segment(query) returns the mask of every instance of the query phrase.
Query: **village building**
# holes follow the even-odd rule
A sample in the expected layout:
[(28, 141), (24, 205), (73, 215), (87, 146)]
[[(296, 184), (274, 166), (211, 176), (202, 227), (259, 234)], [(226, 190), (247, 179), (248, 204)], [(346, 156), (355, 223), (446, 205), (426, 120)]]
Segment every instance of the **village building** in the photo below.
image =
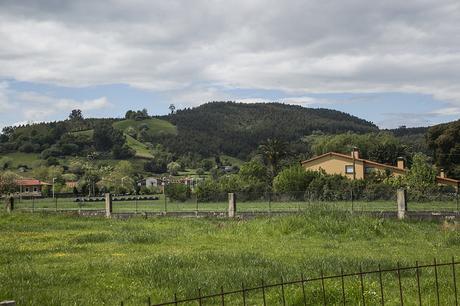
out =
[(78, 187), (78, 181), (66, 181), (65, 184), (67, 188), (74, 188)]
[[(398, 158), (396, 166), (379, 163), (369, 160), (360, 158), (358, 149), (354, 149), (349, 155), (333, 152), (326, 153), (301, 162), (302, 167), (307, 170), (316, 171), (324, 171), (328, 174), (338, 174), (353, 179), (365, 179), (374, 173), (378, 172), (393, 176), (407, 175), (408, 170), (405, 165), (405, 160), (402, 158)], [(460, 180), (449, 178), (448, 179), (442, 169), (440, 173), (436, 178), (436, 182), (441, 185), (453, 186), (458, 191), (460, 186)]]
[(22, 179), (18, 179), (16, 182), (19, 188), (19, 194), (22, 196), (34, 196), (32, 197), (42, 196), (42, 191), (44, 186), (51, 186), (51, 184), (36, 179), (28, 178), (24, 178)]

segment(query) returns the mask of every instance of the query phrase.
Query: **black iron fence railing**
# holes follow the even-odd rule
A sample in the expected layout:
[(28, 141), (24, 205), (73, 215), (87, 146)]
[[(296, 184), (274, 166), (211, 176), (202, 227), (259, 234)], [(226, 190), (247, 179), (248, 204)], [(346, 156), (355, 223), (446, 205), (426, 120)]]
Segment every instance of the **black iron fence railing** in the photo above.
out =
[[(202, 288), (197, 289), (197, 295), (190, 298), (178, 298), (178, 294), (173, 294), (172, 300), (160, 303), (152, 302), (151, 297), (146, 298), (145, 302), (148, 306), (181, 305), (263, 305), (271, 304), (283, 305), (379, 305), (427, 304), (432, 305), (458, 305), (457, 275), (459, 262), (453, 258), (450, 262), (439, 262), (435, 259), (431, 264), (421, 264), (417, 262), (412, 266), (402, 266), (398, 263), (393, 268), (383, 268), (379, 265), (377, 269), (365, 271), (360, 268), (358, 272), (344, 273), (343, 268), (339, 274), (333, 275), (324, 275), (322, 271), (318, 277), (305, 277), (301, 273), (300, 278), (293, 280), (286, 280), (281, 277), (279, 282), (273, 283), (266, 283), (262, 279), (259, 285), (249, 287), (242, 283), (240, 289), (225, 291), (222, 286), (220, 292), (204, 294)], [(317, 287), (315, 291), (308, 290), (313, 287)], [(277, 289), (277, 294), (273, 294), (273, 289)], [(122, 300), (121, 305), (126, 304)]]

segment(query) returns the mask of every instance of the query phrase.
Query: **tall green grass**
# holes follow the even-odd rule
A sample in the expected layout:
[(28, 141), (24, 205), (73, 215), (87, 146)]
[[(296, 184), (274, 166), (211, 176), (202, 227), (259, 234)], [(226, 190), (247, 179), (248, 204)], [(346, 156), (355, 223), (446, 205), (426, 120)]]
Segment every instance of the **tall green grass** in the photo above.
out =
[[(180, 219), (164, 218), (150, 219), (134, 218), (125, 221), (40, 214), (14, 213), (10, 215), (0, 214), (0, 299), (14, 299), (21, 305), (87, 305), (118, 304), (123, 300), (125, 305), (138, 305), (146, 302), (149, 296), (154, 303), (172, 299), (175, 292), (179, 298), (196, 296), (199, 287), (203, 294), (219, 292), (222, 285), (227, 290), (241, 288), (243, 281), (246, 287), (259, 285), (262, 278), (267, 283), (279, 282), (281, 276), (285, 279), (299, 279), (302, 272), (306, 277), (317, 277), (321, 270), (326, 274), (339, 274), (341, 267), (347, 272), (376, 269), (379, 263), (383, 267), (394, 267), (398, 261), (402, 265), (414, 265), (416, 260), (425, 263), (432, 262), (434, 257), (446, 261), (460, 252), (460, 238), (457, 226), (432, 222), (401, 221), (355, 216), (343, 212), (318, 209), (294, 216), (263, 218), (248, 220), (206, 219)], [(444, 304), (450, 304), (452, 293), (450, 269), (438, 270)], [(435, 302), (433, 270), (422, 272), (422, 284), (427, 304)], [(383, 276), (388, 297), (388, 304), (396, 303), (399, 296), (398, 285), (394, 274)], [(368, 304), (378, 303), (378, 283), (376, 277), (365, 277), (365, 293)], [(361, 297), (359, 279), (345, 279), (349, 304), (358, 304)], [(408, 304), (415, 304), (415, 276), (408, 271), (402, 275), (406, 290), (405, 299)], [(299, 286), (293, 285), (285, 287), (288, 305), (302, 305), (302, 292)], [(328, 304), (339, 303), (341, 296), (340, 282), (327, 280)], [(313, 304), (321, 302), (321, 287), (319, 283), (309, 283), (306, 288), (309, 300)], [(280, 304), (281, 290), (275, 288), (267, 291), (268, 304)], [(248, 304), (261, 305), (261, 295), (260, 291), (247, 293)], [(241, 295), (228, 296), (228, 305), (242, 302)], [(207, 300), (207, 305), (215, 304), (218, 300)]]

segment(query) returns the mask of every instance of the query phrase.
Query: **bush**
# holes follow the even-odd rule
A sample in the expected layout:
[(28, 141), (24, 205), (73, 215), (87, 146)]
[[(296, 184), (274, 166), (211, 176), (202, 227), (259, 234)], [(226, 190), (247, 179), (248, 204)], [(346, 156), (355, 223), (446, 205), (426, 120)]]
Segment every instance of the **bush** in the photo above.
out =
[(8, 157), (4, 157), (0, 159), (0, 170), (6, 170), (12, 166), (13, 160), (10, 158)]
[(170, 175), (174, 175), (172, 176), (178, 175), (178, 173), (181, 169), (181, 165), (179, 163), (175, 162), (172, 162), (167, 165), (167, 169)]
[(42, 159), (46, 159), (50, 157), (56, 157), (64, 155), (60, 148), (55, 145), (54, 145), (50, 147), (50, 148), (43, 151), (42, 151), (41, 155)]
[(223, 192), (222, 191), (218, 182), (210, 179), (207, 179), (196, 187), (195, 191), (198, 201), (203, 202), (207, 202), (218, 201), (220, 197), (222, 197)]
[(183, 184), (179, 184), (173, 183), (174, 184), (170, 184), (166, 185), (165, 190), (165, 195), (171, 199), (174, 200), (181, 201), (181, 202), (185, 201), (191, 197), (191, 189), (187, 186)]
[(319, 172), (307, 171), (299, 165), (295, 165), (284, 169), (275, 177), (274, 182), (274, 191), (281, 193), (287, 193), (302, 192), (306, 191), (308, 186), (312, 181), (314, 179), (319, 176)]
[(24, 144), (20, 146), (18, 150), (21, 152), (27, 153), (31, 153), (35, 151), (35, 148), (33, 144), (29, 142), (25, 142)]
[(62, 153), (65, 155), (71, 155), (78, 154), (80, 150), (78, 145), (77, 145), (73, 143), (64, 143), (66, 144), (62, 144), (61, 147)]
[(166, 173), (167, 171), (167, 163), (163, 161), (156, 160), (152, 160), (147, 162), (144, 164), (144, 169), (145, 171), (159, 174)]
[(112, 151), (113, 157), (116, 159), (125, 159), (133, 157), (135, 155), (135, 151), (126, 145), (118, 145), (118, 144), (113, 146)]
[(49, 156), (46, 160), (46, 164), (49, 166), (54, 166), (59, 165), (59, 162), (57, 158), (55, 157), (50, 156), (50, 158)]

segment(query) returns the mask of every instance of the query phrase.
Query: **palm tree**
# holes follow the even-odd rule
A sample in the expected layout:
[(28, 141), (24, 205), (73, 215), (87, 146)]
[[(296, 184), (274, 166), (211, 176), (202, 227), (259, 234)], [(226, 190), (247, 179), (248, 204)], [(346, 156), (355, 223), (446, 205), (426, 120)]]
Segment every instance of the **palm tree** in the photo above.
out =
[(259, 151), (268, 165), (270, 169), (271, 181), (273, 181), (273, 179), (276, 175), (278, 171), (281, 160), (287, 156), (287, 147), (286, 143), (278, 139), (267, 139), (267, 141), (263, 143), (259, 146)]

